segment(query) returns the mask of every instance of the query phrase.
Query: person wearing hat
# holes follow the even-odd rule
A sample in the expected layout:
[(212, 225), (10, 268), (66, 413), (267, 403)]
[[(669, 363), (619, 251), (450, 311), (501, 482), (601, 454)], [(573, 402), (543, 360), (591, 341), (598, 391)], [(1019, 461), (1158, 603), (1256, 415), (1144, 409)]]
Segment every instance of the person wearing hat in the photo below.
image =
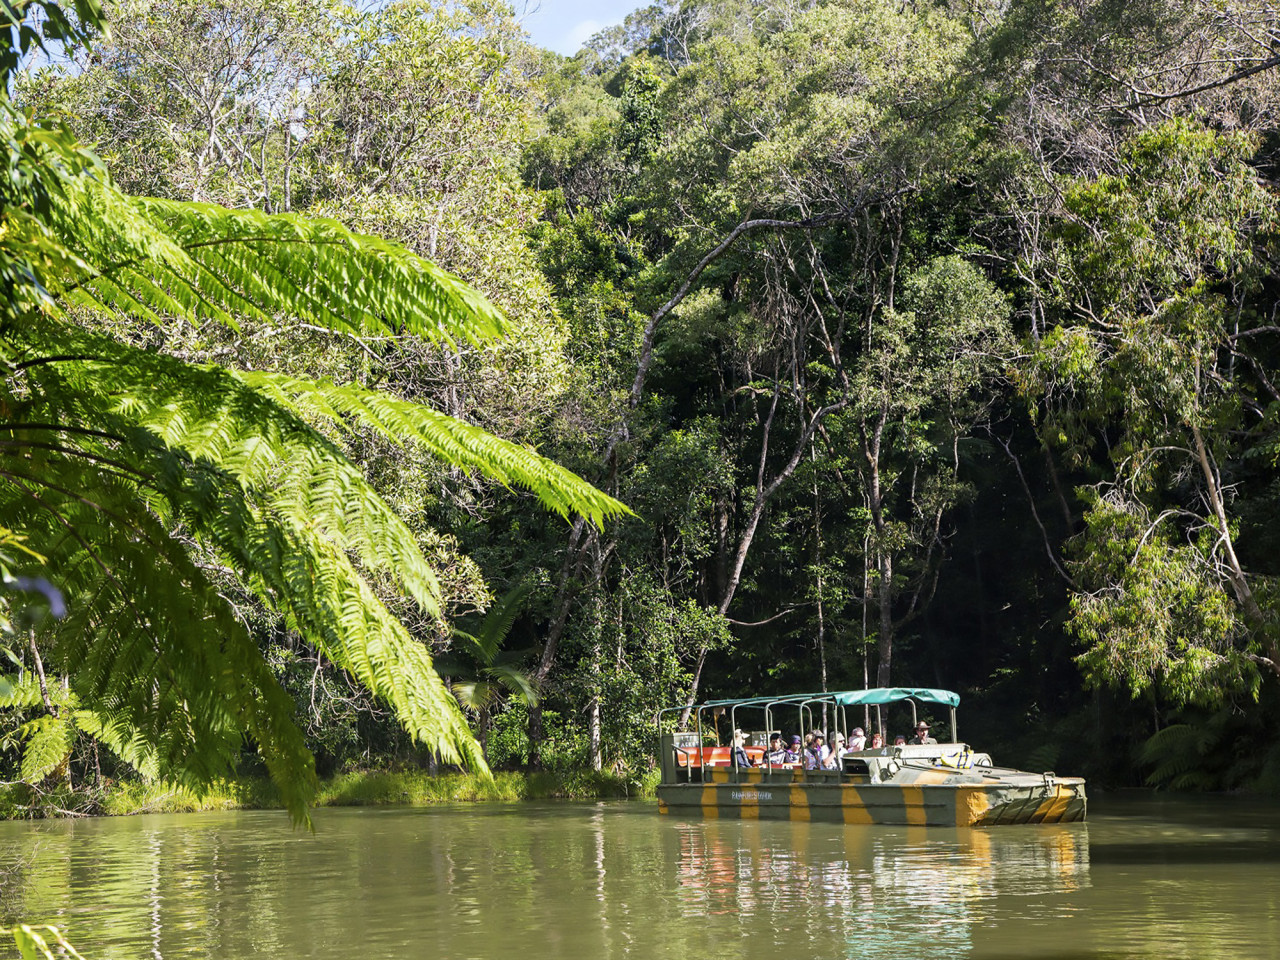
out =
[(770, 737), (770, 742), (767, 757), (768, 762), (771, 766), (775, 766), (783, 764), (787, 762), (787, 752), (783, 744), (781, 735), (778, 733), (773, 733)]
[(848, 752), (859, 752), (866, 748), (866, 738), (865, 731), (860, 727), (854, 727), (851, 733), (848, 744)]
[(741, 730), (734, 730), (733, 746), (731, 753), (731, 765), (736, 768), (747, 768), (755, 766), (745, 749), (745, 733)]
[(804, 764), (806, 770), (819, 770), (824, 768), (824, 737), (815, 731), (804, 753)]
[(798, 734), (791, 737), (789, 743), (786, 753), (786, 762), (791, 763), (798, 763), (802, 760), (803, 746), (803, 740)]
[(823, 769), (834, 770), (841, 770), (841, 759), (844, 755), (845, 741), (843, 734), (837, 731), (832, 734), (831, 744), (823, 763)]
[(916, 725), (915, 731), (916, 735), (908, 741), (911, 744), (936, 744), (937, 740), (929, 735), (929, 725), (924, 720), (920, 720)]

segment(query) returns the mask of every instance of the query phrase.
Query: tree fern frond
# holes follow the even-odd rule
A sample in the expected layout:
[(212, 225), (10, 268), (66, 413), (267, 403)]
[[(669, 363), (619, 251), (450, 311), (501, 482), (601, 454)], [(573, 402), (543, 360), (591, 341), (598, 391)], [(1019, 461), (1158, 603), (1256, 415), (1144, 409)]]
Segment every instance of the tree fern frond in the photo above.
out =
[(152, 780), (159, 778), (162, 772), (155, 747), (140, 729), (130, 726), (122, 716), (90, 709), (82, 709), (75, 712), (75, 722), (78, 728), (106, 746), (115, 755), (126, 762), (145, 778)]
[(342, 414), (396, 441), (412, 440), (450, 464), (480, 473), (507, 486), (518, 485), (530, 490), (549, 508), (561, 515), (580, 514), (599, 527), (608, 518), (632, 514), (626, 506), (591, 486), (580, 478), (530, 449), (496, 437), (481, 429), (426, 407), (353, 384), (339, 386), (329, 382), (307, 380), (272, 372), (235, 372), (243, 382), (303, 416)]
[[(150, 468), (154, 510), (192, 532), (231, 568), (244, 572), (248, 586), (286, 616), (286, 623), (393, 708), (408, 731), (447, 760), (486, 769), (459, 711), (431, 666), (430, 657), (380, 601), (339, 544), (320, 533), (305, 510), (295, 512), (246, 494), (233, 477), (210, 466), (187, 462), (181, 470), (167, 464), (178, 455), (153, 443)], [(65, 557), (52, 552), (50, 561), (98, 588), (83, 591), (76, 612), (58, 627), (59, 651), (74, 663), (94, 700), (128, 711), (136, 727), (144, 705), (133, 701), (130, 677), (160, 678), (162, 693), (181, 686), (161, 638), (143, 629), (167, 610), (182, 612), (187, 623), (227, 617), (222, 604), (215, 602), (196, 571), (183, 563), (181, 554), (164, 557), (182, 575), (137, 581), (144, 559), (171, 549), (159, 519), (146, 513), (121, 521), (130, 501), (127, 489), (113, 500), (100, 490), (94, 500), (63, 498), (58, 520), (79, 534), (60, 541)], [(34, 530), (43, 522), (52, 535), (58, 525), (38, 512), (35, 493), (27, 491), (25, 513), (21, 496), (11, 492), (6, 511)], [(201, 729), (161, 730), (153, 724), (148, 730), (191, 748)], [(203, 729), (209, 755), (227, 756), (213, 729)], [(255, 647), (252, 657), (237, 668), (247, 678), (263, 668)], [(210, 709), (196, 694), (183, 689), (184, 702), (194, 702), (193, 715)], [(177, 762), (182, 750), (174, 749), (160, 764), (167, 769)], [(88, 556), (88, 543), (109, 543), (99, 555)], [(199, 648), (183, 653), (199, 666), (204, 656)], [(234, 703), (243, 700), (246, 690), (228, 692)], [(131, 595), (155, 601), (144, 609)], [(107, 512), (117, 514), (111, 524), (100, 519)], [(266, 733), (250, 727), (261, 743)], [(246, 722), (262, 719), (249, 712)]]
[(441, 343), (482, 342), (504, 335), (507, 326), (501, 312), (474, 289), (398, 244), (352, 232), (335, 221), (247, 210), (231, 210), (210, 204), (127, 197), (105, 180), (82, 177), (67, 182), (62, 200), (54, 205), (52, 228), (69, 248), (70, 257), (50, 274), (50, 290), (72, 302), (112, 308), (152, 321), (164, 314), (235, 325), (237, 316), (273, 321), (281, 313), (344, 333), (413, 333)]
[(1182, 791), (1203, 791), (1213, 789), (1217, 783), (1215, 775), (1207, 771), (1198, 768), (1187, 770), (1168, 777), (1166, 785), (1173, 790)]
[(1153, 786), (1165, 786), (1175, 789), (1208, 789), (1215, 775), (1204, 771), (1204, 758), (1218, 748), (1223, 735), (1221, 725), (1212, 722), (1204, 724), (1171, 724), (1156, 732), (1143, 744), (1140, 754), (1140, 761), (1152, 767), (1146, 783)]
[(503, 315), (473, 289), (397, 244), (353, 233), (335, 222), (125, 196), (66, 131), (40, 124), (3, 104), (0, 122), (10, 139), (14, 191), (0, 236), (0, 263), (11, 292), (0, 326), (0, 523), (29, 537), (67, 595), (69, 616), (40, 630), (39, 648), (85, 706), (31, 726), (30, 770), (44, 770), (77, 723), (139, 767), (199, 788), (224, 771), (247, 735), (255, 741), (294, 818), (301, 819), (315, 783), (313, 762), (291, 717), (292, 706), (241, 621), (200, 564), (230, 570), (315, 647), (392, 706), (407, 729), (444, 759), (487, 770), (457, 703), (432, 668), (431, 657), (376, 597), (364, 573), (384, 573), (428, 611), (438, 609), (440, 588), (413, 535), (335, 446), (305, 420), (314, 414), (346, 427), (351, 420), (509, 485), (525, 486), (563, 516), (577, 512), (597, 524), (626, 509), (534, 453), (421, 407), (364, 390), (195, 367), (72, 328), (58, 306), (70, 304), (154, 322), (297, 318), (341, 333), (412, 333), (443, 344), (482, 343), (506, 332)]
[[(464, 764), (483, 771), (488, 770), (456, 705), (433, 668), (428, 652), (385, 607), (343, 553), (324, 542), (298, 543), (301, 531), (266, 521), (243, 510), (224, 514), (220, 545), (242, 569), (254, 570), (259, 592), (274, 599), (289, 625), (391, 706), (408, 732), (448, 762)], [(264, 556), (281, 558), (275, 565), (263, 562)]]
[(15, 709), (19, 710), (42, 706), (43, 701), (37, 677), (29, 672), (20, 677), (4, 677), (6, 690), (0, 698), (0, 709)]
[(1171, 755), (1183, 754), (1200, 755), (1201, 733), (1197, 725), (1182, 723), (1168, 725), (1158, 731), (1145, 741), (1140, 752), (1140, 760), (1144, 763), (1157, 763)]
[(302, 822), (315, 784), (312, 759), (293, 720), (293, 703), (276, 681), (257, 646), (227, 604), (158, 517), (148, 510), (130, 484), (108, 481), (90, 465), (67, 462), (57, 468), (72, 489), (92, 490), (92, 496), (57, 496), (49, 486), (30, 489), (21, 484), (0, 485), (0, 511), (19, 520), (41, 542), (68, 598), (69, 615), (41, 633), (48, 663), (67, 676), (82, 702), (91, 703), (103, 741), (126, 759), (196, 789), (223, 774), (239, 752), (245, 731), (253, 737), (294, 818)]
[(73, 725), (66, 717), (46, 715), (24, 723), (18, 732), (25, 744), (20, 770), (21, 779), (29, 783), (39, 783), (66, 761), (70, 754), (74, 740), (75, 730)]
[[(31, 421), (96, 429), (102, 441), (81, 435), (59, 437), (84, 455), (123, 460), (154, 490), (172, 492), (185, 483), (184, 499), (196, 494), (186, 475), (193, 460), (236, 479), (236, 496), (252, 496), (267, 509), (357, 555), (368, 569), (390, 575), (425, 611), (439, 612), (439, 581), (411, 531), (332, 442), (298, 417), (219, 368), (198, 368), (87, 333), (39, 329), (41, 354), (91, 358), (41, 363), (34, 342), (16, 351), (28, 366), (23, 373), (30, 395), (24, 400)], [(59, 431), (47, 428), (36, 439), (30, 432), (14, 431), (14, 440), (40, 444)], [(204, 492), (207, 509), (217, 512), (216, 496), (228, 493), (215, 484)]]

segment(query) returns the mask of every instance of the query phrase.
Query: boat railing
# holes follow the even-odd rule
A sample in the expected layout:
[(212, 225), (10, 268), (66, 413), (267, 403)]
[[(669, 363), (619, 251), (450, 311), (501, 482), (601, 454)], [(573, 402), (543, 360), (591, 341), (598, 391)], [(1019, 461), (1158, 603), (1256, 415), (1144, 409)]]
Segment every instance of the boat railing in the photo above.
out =
[(692, 779), (692, 773), (695, 768), (693, 759), (694, 751), (688, 749), (679, 745), (673, 745), (676, 756), (676, 766), (677, 770), (684, 770), (686, 779)]
[[(762, 755), (769, 736), (792, 724), (789, 717), (784, 722), (782, 714), (793, 715), (796, 729), (850, 730), (848, 707), (907, 702), (911, 709), (913, 729), (917, 718), (916, 700), (949, 706), (952, 744), (909, 745), (915, 749), (901, 754), (891, 753), (900, 747), (888, 747), (889, 755), (915, 762), (937, 763), (949, 753), (957, 753), (953, 766), (963, 766), (968, 748), (957, 741), (955, 707), (960, 698), (950, 691), (909, 688), (876, 688), (871, 690), (826, 692), (712, 701), (662, 708), (656, 717), (660, 740), (659, 751), (664, 783), (708, 781), (708, 770), (729, 766), (728, 745), (721, 746), (722, 720), (727, 720), (729, 731), (752, 729), (751, 746), (760, 752), (752, 757), (772, 779), (776, 773), (793, 773), (795, 766), (771, 764)], [(681, 728), (690, 723), (692, 729), (671, 730), (665, 718), (678, 716)], [(863, 766), (857, 765), (850, 773), (862, 775)], [(762, 722), (747, 724), (748, 719)]]

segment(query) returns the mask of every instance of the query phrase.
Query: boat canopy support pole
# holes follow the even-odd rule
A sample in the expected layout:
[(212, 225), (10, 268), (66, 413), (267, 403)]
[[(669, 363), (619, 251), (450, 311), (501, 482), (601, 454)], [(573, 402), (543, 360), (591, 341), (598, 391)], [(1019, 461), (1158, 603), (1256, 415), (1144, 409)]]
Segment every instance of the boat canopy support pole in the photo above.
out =
[(698, 753), (700, 768), (700, 781), (706, 783), (706, 755), (702, 724), (702, 709), (704, 708), (699, 707), (696, 712), (697, 719), (698, 747)]

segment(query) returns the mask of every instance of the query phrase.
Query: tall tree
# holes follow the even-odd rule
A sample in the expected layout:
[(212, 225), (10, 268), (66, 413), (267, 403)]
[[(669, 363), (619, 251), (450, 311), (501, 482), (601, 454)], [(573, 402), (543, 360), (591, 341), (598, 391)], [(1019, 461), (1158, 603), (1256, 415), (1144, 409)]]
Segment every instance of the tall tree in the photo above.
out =
[(1067, 187), (1052, 265), (1044, 274), (1058, 322), (1041, 341), (1034, 369), (1046, 433), (1077, 456), (1104, 442), (1111, 472), (1090, 494), (1086, 530), (1075, 547), (1075, 571), (1081, 587), (1073, 602), (1073, 627), (1089, 648), (1081, 660), (1094, 679), (1123, 682), (1138, 694), (1154, 683), (1177, 700), (1215, 699), (1238, 685), (1256, 688), (1259, 670), (1280, 677), (1272, 583), (1277, 571), (1264, 554), (1239, 541), (1251, 491), (1270, 483), (1270, 470), (1249, 464), (1258, 450), (1273, 447), (1276, 393), (1267, 346), (1274, 329), (1256, 298), (1268, 296), (1267, 270), (1257, 260), (1277, 222), (1277, 202), (1246, 161), (1252, 148), (1247, 136), (1218, 134), (1185, 121), (1172, 121), (1135, 135), (1120, 154), (1123, 166), (1113, 174), (1075, 181)]

